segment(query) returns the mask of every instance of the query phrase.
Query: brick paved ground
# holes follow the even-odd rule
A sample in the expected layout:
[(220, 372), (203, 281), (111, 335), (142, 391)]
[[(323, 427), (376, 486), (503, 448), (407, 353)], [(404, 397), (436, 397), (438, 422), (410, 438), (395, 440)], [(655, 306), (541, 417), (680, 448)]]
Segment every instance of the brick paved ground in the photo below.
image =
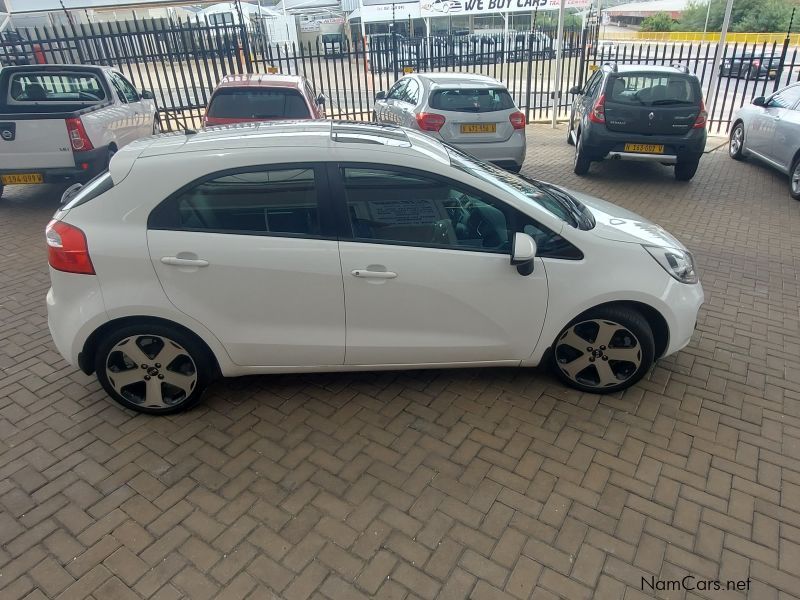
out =
[(609, 198), (664, 224), (696, 252), (707, 297), (694, 341), (686, 350), (658, 365), (647, 380), (621, 396), (600, 397), (568, 391), (542, 372), (517, 370), (449, 371), (248, 378), (217, 383), (200, 409), (176, 417), (150, 418), (123, 411), (104, 396), (95, 381), (67, 367), (54, 351), (46, 327), (44, 296), (48, 284), (42, 235), (59, 190), (27, 188), (0, 203), (0, 598), (135, 598), (430, 598), (642, 599), (641, 577), (752, 579), (750, 592), (660, 593), (659, 597), (785, 600), (800, 592), (800, 324), (797, 270), (800, 260), (800, 203), (788, 198), (786, 179), (759, 165), (734, 163), (721, 151), (706, 156), (694, 182), (679, 185), (666, 167), (623, 163), (595, 166), (587, 179), (572, 176), (563, 132), (533, 126), (526, 172)]

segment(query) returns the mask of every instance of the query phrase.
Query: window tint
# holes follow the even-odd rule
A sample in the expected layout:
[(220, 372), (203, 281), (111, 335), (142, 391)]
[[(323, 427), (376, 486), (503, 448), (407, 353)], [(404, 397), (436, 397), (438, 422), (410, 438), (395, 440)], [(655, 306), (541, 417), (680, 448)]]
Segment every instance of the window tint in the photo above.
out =
[(208, 117), (217, 118), (240, 119), (310, 119), (310, 113), (305, 100), (299, 90), (288, 88), (222, 88), (215, 92), (208, 109)]
[(461, 89), (449, 89), (437, 90), (431, 95), (430, 104), (432, 108), (447, 111), (479, 113), (515, 109), (513, 101), (509, 93), (504, 89), (499, 88), (483, 89)]
[(150, 219), (150, 226), (162, 229), (180, 229), (255, 234), (289, 234), (307, 236), (320, 236), (320, 229), (314, 171), (311, 167), (290, 169), (259, 170), (222, 175), (199, 183), (158, 207)]
[(792, 86), (781, 91), (773, 97), (769, 102), (769, 106), (783, 108), (793, 108), (794, 106), (800, 98), (800, 86)]
[(112, 80), (116, 88), (122, 95), (126, 102), (130, 103), (139, 101), (139, 95), (134, 86), (118, 73), (112, 73)]
[(678, 104), (699, 104), (700, 99), (698, 87), (692, 78), (677, 75), (656, 73), (632, 73), (628, 75), (613, 75), (609, 77), (606, 87), (606, 97), (608, 101), (639, 106), (643, 105), (648, 106)]
[(9, 86), (9, 96), (12, 101), (19, 102), (96, 102), (105, 99), (106, 95), (98, 77), (91, 73), (23, 73), (13, 73)]

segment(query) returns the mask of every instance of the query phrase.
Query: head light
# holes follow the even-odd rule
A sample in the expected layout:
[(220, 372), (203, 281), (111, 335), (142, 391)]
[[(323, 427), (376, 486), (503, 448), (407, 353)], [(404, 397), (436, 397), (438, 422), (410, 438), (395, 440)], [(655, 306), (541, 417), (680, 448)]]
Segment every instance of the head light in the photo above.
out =
[(693, 257), (690, 252), (680, 249), (645, 245), (644, 248), (658, 263), (668, 273), (677, 280), (683, 283), (690, 284), (698, 283), (698, 277), (695, 270)]

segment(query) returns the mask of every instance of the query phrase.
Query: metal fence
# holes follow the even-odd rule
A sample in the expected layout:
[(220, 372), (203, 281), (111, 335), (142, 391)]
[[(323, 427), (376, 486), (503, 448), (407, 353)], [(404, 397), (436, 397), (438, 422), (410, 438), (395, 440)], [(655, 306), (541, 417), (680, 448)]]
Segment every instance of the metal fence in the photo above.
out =
[[(284, 44), (271, 41), (269, 28), (258, 22), (253, 26), (213, 24), (198, 20), (135, 19), (127, 21), (68, 25), (59, 27), (6, 30), (0, 40), (0, 64), (51, 63), (83, 63), (115, 66), (139, 88), (154, 91), (164, 129), (196, 128), (213, 89), (225, 75), (255, 72), (277, 72), (304, 75), (317, 92), (327, 96), (327, 115), (336, 118), (370, 120), (376, 91), (388, 89), (406, 70), (479, 73), (501, 80), (530, 121), (550, 118), (553, 94), (558, 96), (557, 118), (567, 118), (572, 101), (566, 90), (583, 83), (590, 69), (599, 63), (685, 65), (700, 78), (708, 105), (713, 107), (710, 126), (716, 132), (725, 131), (737, 107), (797, 79), (797, 48), (785, 43), (730, 44), (725, 47), (721, 75), (710, 89), (716, 44), (681, 42), (598, 42), (594, 30), (566, 30), (560, 42), (554, 30), (546, 29), (497, 35), (434, 36), (411, 38), (388, 34), (368, 35), (366, 47), (360, 42)], [(560, 80), (556, 81), (556, 53), (564, 54), (564, 62)]]

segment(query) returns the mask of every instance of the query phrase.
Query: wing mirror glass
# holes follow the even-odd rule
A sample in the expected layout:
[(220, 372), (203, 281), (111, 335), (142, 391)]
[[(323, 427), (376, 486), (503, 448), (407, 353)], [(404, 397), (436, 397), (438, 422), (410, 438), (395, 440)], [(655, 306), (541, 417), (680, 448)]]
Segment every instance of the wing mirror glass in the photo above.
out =
[(766, 101), (765, 97), (761, 96), (760, 97), (756, 97), (752, 102), (753, 105), (758, 106), (764, 106), (766, 105)]
[(582, 88), (579, 86), (573, 86), (569, 91), (570, 94), (577, 95), (582, 93)]
[(535, 240), (528, 234), (521, 232), (516, 232), (513, 239), (511, 261), (511, 265), (516, 266), (518, 271), (522, 275), (530, 275), (534, 269), (534, 260), (536, 256), (537, 248)]
[(315, 100), (317, 105), (324, 106), (327, 100), (327, 98), (324, 94), (320, 93), (316, 98)]
[(375, 95), (375, 99), (378, 100), (384, 100), (386, 97), (386, 92), (384, 91), (378, 91)]

